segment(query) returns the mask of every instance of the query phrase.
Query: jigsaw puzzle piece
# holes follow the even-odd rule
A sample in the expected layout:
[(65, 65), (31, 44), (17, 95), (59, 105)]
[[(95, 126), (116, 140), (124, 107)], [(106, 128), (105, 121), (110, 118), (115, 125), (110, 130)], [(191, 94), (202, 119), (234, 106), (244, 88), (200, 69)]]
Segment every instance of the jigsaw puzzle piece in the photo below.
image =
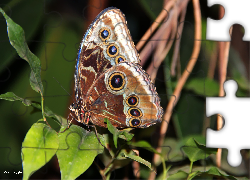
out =
[[(206, 145), (207, 147), (222, 148), (228, 148), (228, 161), (230, 165), (235, 166), (239, 166), (242, 160), (240, 152), (241, 149), (250, 149), (250, 145), (246, 137), (250, 136), (249, 128), (250, 126), (250, 121), (247, 120), (250, 116), (249, 110), (250, 102), (249, 98), (237, 98), (235, 95), (238, 86), (236, 82), (232, 80), (224, 82), (224, 88), (226, 92), (226, 97), (210, 97), (206, 98), (206, 116), (210, 116), (218, 113), (222, 115), (225, 120), (224, 125), (222, 129), (218, 131), (210, 130), (212, 129), (207, 129), (206, 138), (207, 138)], [(237, 135), (234, 131), (240, 129), (240, 131), (237, 131)]]
[(229, 30), (233, 24), (239, 24), (243, 26), (245, 30), (245, 34), (243, 38), (244, 41), (249, 41), (250, 39), (250, 26), (248, 18), (250, 16), (249, 5), (249, 1), (245, 0), (239, 0), (236, 2), (233, 0), (208, 0), (208, 6), (212, 6), (216, 4), (219, 4), (223, 6), (225, 10), (225, 13), (223, 18), (219, 20), (215, 20), (208, 18), (207, 19), (207, 25), (206, 38), (207, 40), (222, 41), (231, 41), (230, 35), (229, 34)]

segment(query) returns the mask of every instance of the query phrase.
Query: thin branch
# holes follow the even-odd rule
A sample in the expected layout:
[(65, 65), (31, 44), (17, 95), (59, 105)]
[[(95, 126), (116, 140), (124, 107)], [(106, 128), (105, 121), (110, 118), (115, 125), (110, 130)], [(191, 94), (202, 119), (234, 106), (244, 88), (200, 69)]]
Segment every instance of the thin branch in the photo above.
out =
[(171, 66), (171, 75), (174, 76), (175, 76), (176, 73), (175, 70), (177, 63), (179, 53), (180, 49), (180, 47), (181, 37), (184, 25), (184, 22), (186, 14), (186, 9), (184, 8), (181, 14), (180, 20), (179, 23), (180, 24), (179, 27), (179, 31), (177, 31), (176, 37), (176, 41), (174, 49), (172, 61)]
[[(200, 51), (201, 43), (201, 14), (200, 9), (199, 0), (192, 0), (193, 2), (194, 11), (195, 27), (195, 40), (192, 55), (186, 69), (183, 73), (177, 84), (173, 94), (171, 97), (169, 102), (165, 113), (163, 118), (164, 120), (162, 123), (160, 133), (160, 138), (159, 138), (157, 151), (161, 153), (161, 147), (163, 143), (164, 139), (172, 113), (173, 109), (177, 102), (180, 96), (181, 91), (194, 66), (196, 63)], [(157, 154), (154, 154), (154, 162), (157, 162), (159, 157)]]
[[(167, 32), (164, 31), (170, 31), (172, 30), (171, 27), (173, 19), (174, 19), (172, 13), (173, 15), (173, 7), (179, 7), (176, 9), (178, 16), (186, 7), (189, 0), (179, 0), (176, 4), (175, 2), (175, 6), (174, 6), (173, 5), (171, 10), (169, 10), (168, 16), (164, 19), (166, 19), (162, 24), (160, 28), (157, 31), (150, 39), (143, 49), (140, 53), (141, 65), (143, 66), (148, 58), (154, 50), (159, 42), (164, 41), (170, 40), (174, 40), (174, 38), (170, 39), (171, 38), (164, 38), (161, 36)], [(149, 31), (151, 27), (147, 30)], [(147, 37), (149, 38), (151, 35)], [(139, 41), (138, 43), (140, 43)]]
[[(140, 179), (140, 163), (136, 161), (133, 161), (132, 164), (134, 176), (137, 178), (135, 179)], [(139, 155), (139, 150), (133, 149), (134, 150), (131, 150), (135, 152), (138, 157)]]
[[(173, 12), (172, 9), (169, 13), (168, 17), (166, 17), (166, 22), (162, 23), (161, 27), (160, 27), (154, 35), (150, 38), (149, 42), (148, 42), (140, 53), (141, 65), (143, 66), (148, 58), (152, 53), (155, 49), (157, 45), (157, 44), (162, 42), (166, 43), (167, 40), (169, 40), (169, 35), (171, 31), (171, 27), (173, 16)], [(162, 36), (165, 35), (164, 37)]]
[[(161, 34), (162, 41), (158, 41), (157, 44), (157, 46), (154, 53), (153, 60), (149, 66), (147, 70), (147, 72), (151, 77), (152, 80), (154, 80), (156, 76), (158, 69), (162, 62), (165, 58), (168, 52), (168, 51), (171, 47), (174, 40), (175, 35), (176, 31), (176, 27), (177, 13), (174, 9), (178, 8), (176, 6), (171, 13), (171, 17), (172, 21), (167, 21), (170, 23), (166, 23), (160, 27), (160, 28), (155, 35), (160, 34)], [(145, 48), (146, 50), (146, 47)], [(167, 47), (167, 50), (166, 49)]]
[(214, 49), (211, 51), (215, 53), (212, 53), (209, 63), (209, 65), (207, 77), (211, 79), (215, 78), (214, 77), (215, 70), (217, 62), (218, 50), (217, 44), (216, 47), (212, 48)]
[[(175, 10), (173, 14), (173, 15), (172, 28), (171, 28), (172, 30), (170, 36), (171, 34), (170, 40), (167, 44), (165, 48), (164, 47), (165, 44), (161, 43), (158, 44), (158, 46), (159, 48), (156, 48), (156, 51), (153, 59), (157, 59), (157, 61), (156, 62), (152, 61), (149, 67), (153, 66), (151, 74), (150, 72), (149, 74), (150, 74), (152, 79), (154, 80), (156, 78), (157, 72), (161, 64), (164, 60), (168, 53), (171, 48), (174, 41), (174, 38), (176, 34), (177, 27), (176, 21), (177, 23), (177, 14)], [(163, 47), (165, 49), (162, 49)], [(160, 50), (162, 51), (157, 51)], [(162, 48), (160, 48), (161, 46)]]
[(101, 175), (103, 180), (106, 180), (106, 176), (105, 176), (104, 172), (98, 164), (94, 161), (94, 163), (98, 169), (100, 174)]
[(175, 1), (170, 1), (167, 3), (166, 4), (163, 9), (159, 15), (156, 19), (151, 26), (142, 37), (138, 43), (137, 43), (136, 47), (139, 52), (143, 46), (149, 38), (160, 24), (163, 20), (166, 16), (167, 17), (169, 11), (172, 7), (174, 5)]

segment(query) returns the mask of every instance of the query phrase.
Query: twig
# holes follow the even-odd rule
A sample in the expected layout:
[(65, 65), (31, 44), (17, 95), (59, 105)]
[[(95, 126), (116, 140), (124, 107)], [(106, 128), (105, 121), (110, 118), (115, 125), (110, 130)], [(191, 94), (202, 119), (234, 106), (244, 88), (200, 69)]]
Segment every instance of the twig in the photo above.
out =
[(178, 26), (180, 30), (178, 32), (177, 30), (176, 37), (176, 41), (174, 49), (172, 61), (171, 66), (171, 75), (174, 76), (175, 76), (176, 73), (175, 70), (177, 63), (180, 47), (181, 37), (184, 25), (184, 22), (186, 14), (186, 9), (184, 8), (181, 14), (180, 20), (179, 23), (180, 25)]
[(99, 171), (100, 175), (101, 175), (103, 180), (106, 180), (106, 175), (105, 177), (104, 172), (98, 164), (94, 161), (94, 163), (97, 167)]
[[(172, 9), (170, 10), (169, 11), (168, 16), (164, 19), (166, 19), (162, 24), (162, 25), (152, 37), (140, 53), (141, 65), (143, 66), (150, 55), (154, 50), (159, 42), (164, 41), (170, 40), (174, 40), (174, 38), (172, 38), (172, 39), (168, 37), (164, 39), (162, 36), (162, 35), (166, 33), (166, 34), (168, 33), (164, 31), (168, 31), (171, 32), (172, 30), (171, 26), (174, 20), (176, 21), (173, 17), (173, 7), (178, 7), (176, 10), (178, 15), (185, 9), (189, 0), (179, 0), (176, 4), (175, 6), (171, 6)], [(151, 27), (147, 30), (148, 31), (149, 31)], [(151, 35), (147, 37), (149, 38)]]
[(156, 19), (151, 26), (142, 37), (138, 43), (137, 43), (136, 47), (139, 52), (145, 43), (153, 33), (160, 24), (164, 18), (168, 15), (168, 12), (174, 4), (176, 2), (174, 1), (168, 1), (170, 2), (166, 3), (163, 9), (159, 15)]
[[(176, 28), (177, 23), (176, 25), (177, 19), (177, 15), (178, 14), (174, 13), (175, 14), (174, 16), (174, 20), (176, 17), (176, 22), (175, 19), (172, 23), (172, 28), (173, 26), (172, 30), (170, 39), (171, 39), (167, 44), (165, 48), (161, 52), (156, 55), (158, 56), (153, 59), (158, 59), (158, 62), (157, 60), (155, 64), (151, 63), (154, 68), (151, 74), (151, 78), (154, 79), (156, 78), (157, 72), (161, 64), (164, 60), (168, 53), (171, 48), (174, 41), (173, 39), (174, 39), (176, 33), (177, 27)], [(160, 46), (160, 45), (161, 44), (157, 45)], [(157, 52), (156, 50), (156, 52), (155, 55)]]
[[(154, 80), (156, 76), (158, 69), (162, 62), (165, 58), (168, 52), (171, 47), (174, 40), (175, 35), (176, 31), (176, 26), (177, 14), (175, 10), (174, 10), (176, 7), (171, 12), (171, 17), (172, 21), (170, 23), (166, 23), (160, 27), (160, 28), (155, 35), (162, 34), (161, 36), (163, 40), (158, 42), (153, 58), (153, 60), (149, 66), (147, 70), (147, 72), (151, 77), (152, 80)], [(146, 50), (146, 47), (145, 48)]]
[[(132, 164), (134, 176), (137, 178), (135, 179), (140, 179), (140, 163), (136, 161), (133, 161)], [(131, 150), (135, 152), (138, 157), (139, 155), (139, 150), (133, 149), (134, 150)]]
[(211, 51), (215, 53), (212, 53), (209, 63), (208, 73), (207, 77), (211, 79), (215, 78), (214, 77), (215, 70), (218, 56), (218, 48), (217, 46)]
[[(181, 91), (184, 85), (194, 66), (198, 58), (199, 53), (200, 51), (201, 41), (201, 14), (200, 9), (199, 0), (192, 0), (193, 2), (194, 11), (195, 27), (195, 40), (192, 55), (186, 69), (183, 73), (177, 84), (173, 94), (171, 97), (169, 102), (165, 113), (163, 118), (164, 120), (162, 123), (160, 133), (160, 138), (159, 138), (157, 151), (161, 153), (161, 147), (163, 143), (164, 139), (172, 113), (173, 109), (177, 102), (180, 96)], [(158, 154), (154, 154), (154, 157), (153, 162), (157, 162), (159, 158)]]
[[(148, 58), (152, 53), (156, 47), (158, 43), (169, 40), (169, 38), (168, 34), (170, 34), (171, 30), (171, 24), (173, 17), (173, 11), (171, 10), (168, 15), (169, 16), (164, 19), (167, 19), (166, 22), (162, 23), (161, 27), (159, 28), (155, 34), (151, 37), (149, 41), (145, 46), (140, 53), (141, 65), (143, 66)], [(163, 38), (162, 36), (164, 33), (165, 37)]]

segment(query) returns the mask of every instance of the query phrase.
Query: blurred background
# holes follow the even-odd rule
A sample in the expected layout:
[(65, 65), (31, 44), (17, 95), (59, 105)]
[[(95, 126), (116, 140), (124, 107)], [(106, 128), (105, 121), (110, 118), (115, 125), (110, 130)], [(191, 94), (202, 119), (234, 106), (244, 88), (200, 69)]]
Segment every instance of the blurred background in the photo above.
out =
[[(74, 73), (77, 54), (80, 43), (87, 28), (97, 15), (104, 9), (111, 6), (119, 8), (125, 14), (132, 37), (136, 45), (162, 10), (167, 1), (161, 0), (129, 0), (125, 1), (105, 0), (77, 0), (73, 1), (65, 0), (1, 0), (0, 6), (12, 19), (24, 29), (26, 39), (30, 49), (41, 61), (45, 103), (53, 112), (66, 118), (69, 112), (68, 107), (73, 100), (69, 93), (74, 97)], [(219, 92), (220, 71), (221, 67), (218, 60), (220, 43), (206, 40), (206, 18), (220, 19), (220, 6), (207, 7), (207, 2), (203, 0), (199, 3), (202, 17), (202, 31), (201, 46), (198, 59), (194, 68), (183, 88), (179, 99), (170, 120), (164, 143), (172, 148), (182, 140), (192, 136), (205, 140), (206, 128), (217, 129), (216, 116), (206, 118), (205, 96), (218, 96)], [(0, 101), (0, 178), (11, 179), (21, 178), (22, 174), (17, 171), (22, 172), (21, 155), (21, 145), (29, 128), (42, 117), (41, 112), (31, 107), (26, 107), (20, 102)], [(155, 80), (156, 87), (161, 99), (161, 104), (165, 110), (174, 89), (182, 73), (185, 69), (192, 53), (194, 45), (194, 13), (192, 1), (187, 1), (184, 16), (184, 22), (178, 15), (177, 32), (178, 36), (166, 39), (166, 44), (172, 41), (164, 60), (157, 69)], [(9, 42), (6, 29), (5, 19), (0, 16), (0, 93), (13, 92), (18, 96), (40, 103), (40, 95), (31, 89), (29, 82), (30, 70), (28, 63), (20, 58)], [(236, 80), (238, 84), (237, 96), (249, 96), (249, 42), (243, 42), (244, 28), (239, 25), (234, 25), (232, 34), (226, 78)], [(240, 167), (233, 168), (228, 165), (226, 159), (227, 150), (222, 152), (221, 168), (230, 174), (238, 176), (249, 176), (249, 150), (242, 150), (243, 162)], [(31, 178), (38, 179), (48, 178), (60, 179), (60, 170), (55, 156), (49, 163), (34, 174)], [(147, 140), (153, 147), (157, 147), (157, 133), (160, 128), (160, 124), (147, 128), (134, 131), (136, 140)], [(110, 179), (133, 178), (131, 163), (114, 171)], [(175, 167), (185, 166), (188, 162), (178, 148), (173, 148), (172, 152), (176, 151), (176, 158), (171, 162)], [(93, 179), (101, 179), (94, 164), (78, 179), (84, 178)], [(142, 56), (143, 66), (150, 74), (150, 63), (154, 60), (156, 49), (150, 54)], [(180, 43), (175, 74), (170, 70), (177, 39)], [(151, 163), (154, 154), (141, 150), (139, 154)], [(215, 157), (211, 157), (210, 163), (215, 165)], [(151, 42), (149, 37), (142, 49)], [(146, 173), (146, 167), (141, 166), (141, 171)], [(184, 25), (182, 31), (178, 28), (180, 24)], [(197, 162), (197, 166), (203, 166), (202, 162)], [(53, 121), (48, 119), (49, 123), (53, 125)], [(96, 161), (100, 161), (97, 156)]]

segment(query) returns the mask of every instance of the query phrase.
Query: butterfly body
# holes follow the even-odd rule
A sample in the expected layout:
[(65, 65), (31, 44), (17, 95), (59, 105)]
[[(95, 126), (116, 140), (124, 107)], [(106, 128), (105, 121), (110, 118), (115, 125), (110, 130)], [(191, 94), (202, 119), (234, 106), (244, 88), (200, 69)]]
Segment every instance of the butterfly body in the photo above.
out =
[(90, 122), (101, 127), (106, 127), (104, 120), (106, 117), (116, 128), (139, 127), (144, 128), (161, 121), (163, 111), (160, 105), (160, 100), (155, 88), (148, 74), (144, 71), (140, 65), (139, 55), (135, 47), (126, 24), (125, 18), (119, 9), (113, 8), (108, 8), (101, 12), (89, 27), (82, 41), (78, 55), (75, 74), (75, 91), (76, 103), (70, 106), (71, 111), (79, 122), (86, 124)]

